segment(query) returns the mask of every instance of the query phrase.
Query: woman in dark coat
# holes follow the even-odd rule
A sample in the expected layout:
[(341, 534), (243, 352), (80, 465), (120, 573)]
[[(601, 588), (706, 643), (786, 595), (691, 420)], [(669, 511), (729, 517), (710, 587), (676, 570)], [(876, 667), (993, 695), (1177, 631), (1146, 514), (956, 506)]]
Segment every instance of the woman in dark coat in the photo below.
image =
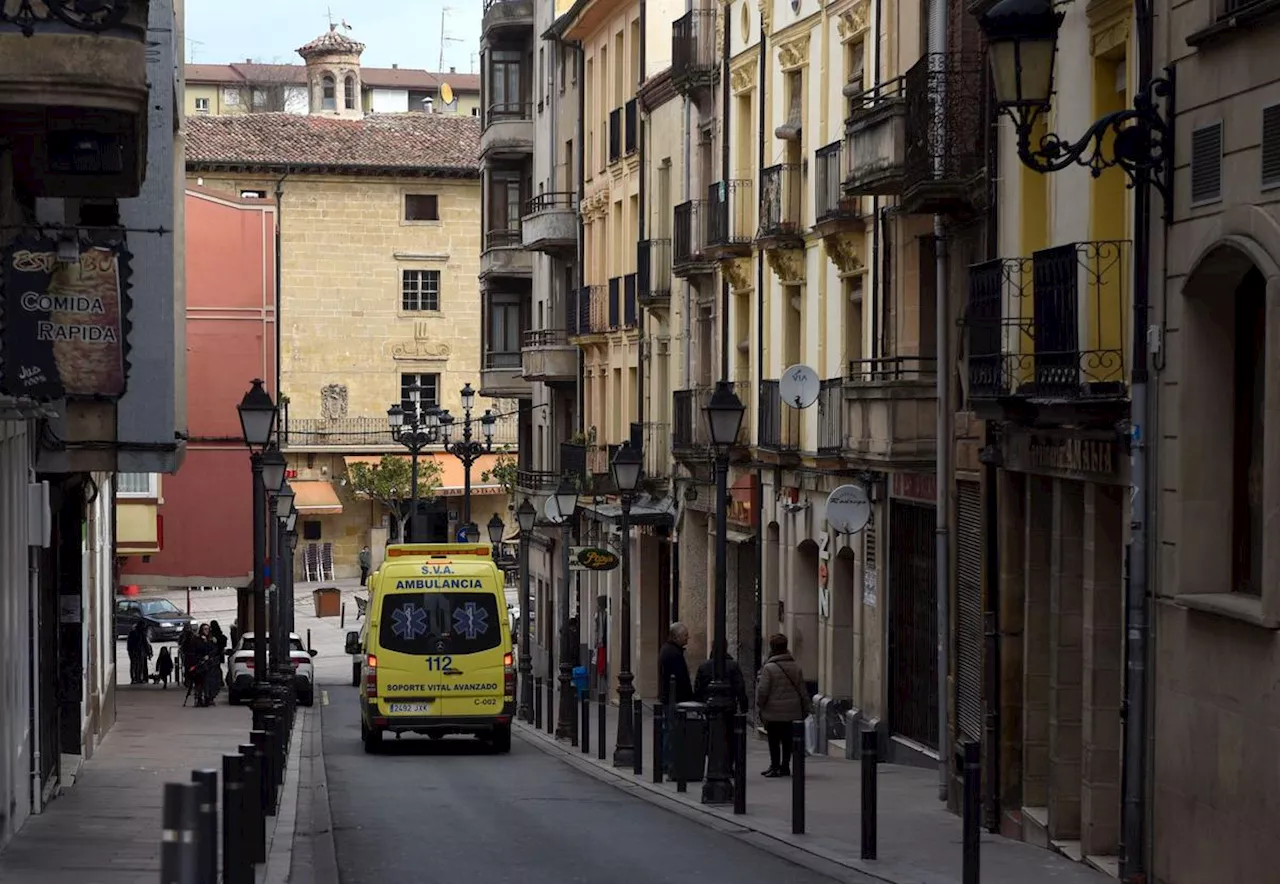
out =
[(152, 651), (147, 634), (148, 628), (144, 621), (140, 620), (132, 629), (128, 635), (126, 642), (130, 663), (131, 684), (144, 684), (148, 679), (148, 659), (151, 655)]

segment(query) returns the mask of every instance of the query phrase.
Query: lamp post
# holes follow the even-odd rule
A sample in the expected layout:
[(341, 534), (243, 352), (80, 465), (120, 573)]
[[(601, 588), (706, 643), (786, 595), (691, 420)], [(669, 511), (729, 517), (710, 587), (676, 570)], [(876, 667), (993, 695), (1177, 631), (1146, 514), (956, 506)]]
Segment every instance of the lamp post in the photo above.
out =
[(531, 579), (529, 564), (529, 538), (536, 524), (537, 511), (527, 496), (516, 510), (516, 516), (520, 531), (521, 569), (521, 609), (519, 629), (519, 655), (518, 668), (520, 683), (520, 694), (518, 717), (531, 724), (533, 720), (533, 696), (532, 661), (530, 641)]
[(561, 615), (560, 620), (561, 639), (558, 683), (559, 687), (559, 697), (556, 728), (556, 737), (568, 739), (573, 734), (574, 702), (570, 688), (572, 679), (572, 661), (570, 643), (569, 584), (569, 548), (571, 539), (572, 519), (577, 508), (578, 488), (570, 477), (564, 476), (554, 495), (557, 518), (553, 520), (562, 527), (562, 566), (560, 600)]
[[(410, 415), (406, 416), (405, 411), (400, 404), (393, 405), (388, 411), (388, 421), (394, 440), (402, 445), (411, 453), (411, 514), (409, 519), (408, 538), (404, 538), (404, 542), (414, 542), (418, 517), (419, 492), (418, 487), (418, 459), (421, 452), (436, 441), (439, 430), (440, 410), (435, 406), (421, 407), (420, 401), (414, 400)], [(416, 395), (421, 392), (421, 387), (410, 387), (410, 393)]]
[(1108, 168), (1120, 167), (1134, 191), (1134, 253), (1131, 393), (1128, 432), (1130, 439), (1131, 523), (1126, 590), (1126, 660), (1120, 872), (1123, 882), (1145, 881), (1145, 834), (1148, 721), (1147, 671), (1148, 641), (1147, 583), (1149, 506), (1145, 425), (1149, 422), (1147, 329), (1149, 324), (1152, 187), (1162, 196), (1162, 220), (1171, 222), (1174, 142), (1175, 69), (1166, 67), (1163, 78), (1153, 76), (1154, 27), (1150, 0), (1136, 1), (1137, 87), (1132, 106), (1100, 117), (1074, 143), (1051, 133), (1033, 140), (1035, 125), (1051, 106), (1057, 37), (1064, 15), (1048, 0), (1002, 0), (983, 15), (979, 22), (987, 42), (997, 108), (1015, 124), (1018, 155), (1024, 166), (1046, 174), (1075, 165), (1087, 166), (1095, 177)]
[(499, 548), (505, 533), (505, 524), (499, 515), (495, 512), (487, 523), (486, 528), (491, 545), (493, 548), (493, 556), (496, 562), (499, 557)]
[(272, 520), (275, 531), (278, 564), (274, 579), (275, 586), (273, 616), (270, 633), (272, 642), (273, 668), (281, 679), (280, 688), (286, 692), (292, 683), (292, 668), (289, 657), (289, 631), (285, 621), (283, 589), (284, 585), (283, 563), (285, 556), (284, 545), (285, 525), (293, 510), (296, 494), (286, 479), (279, 487), (275, 500), (275, 508)]
[(709, 689), (708, 715), (709, 723), (709, 756), (707, 776), (703, 786), (701, 799), (703, 804), (727, 804), (733, 800), (734, 787), (730, 772), (730, 740), (735, 702), (729, 682), (727, 668), (727, 499), (729, 449), (737, 440), (745, 409), (729, 382), (720, 381), (705, 409), (712, 443), (715, 449), (716, 518), (714, 596), (713, 677)]
[(621, 527), (622, 543), (621, 570), (621, 650), (617, 689), (619, 705), (618, 723), (613, 763), (615, 767), (627, 768), (634, 766), (634, 728), (636, 724), (633, 719), (634, 676), (631, 670), (632, 642), (630, 527), (630, 515), (633, 496), (639, 484), (643, 466), (642, 452), (625, 443), (615, 455), (611, 468), (615, 485), (621, 497)]
[(496, 418), (488, 408), (479, 419), (483, 441), (474, 440), (472, 411), (476, 394), (468, 382), (460, 392), (463, 410), (462, 438), (454, 442), (452, 435), (455, 419), (446, 410), (440, 414), (439, 424), (444, 450), (458, 458), (464, 466), (464, 497), (462, 519), (465, 526), (471, 523), (471, 468), (482, 455), (491, 452)]
[(294, 632), (294, 612), (295, 598), (294, 594), (295, 560), (298, 537), (296, 530), (297, 514), (296, 508), (291, 511), (285, 524), (286, 536), (286, 544), (288, 552), (285, 566), (287, 579), (286, 584), (286, 628), (289, 633)]
[[(252, 489), (253, 571), (253, 629), (260, 633), (266, 622), (265, 598), (266, 512), (266, 487), (264, 477), (264, 452), (271, 439), (277, 418), (277, 406), (265, 390), (261, 379), (254, 379), (238, 407), (243, 439), (251, 454)], [(255, 688), (260, 697), (267, 685), (267, 659), (265, 643), (258, 639), (254, 648), (255, 671)], [(283, 469), (275, 486), (283, 479)], [(242, 620), (242, 633), (246, 624)]]

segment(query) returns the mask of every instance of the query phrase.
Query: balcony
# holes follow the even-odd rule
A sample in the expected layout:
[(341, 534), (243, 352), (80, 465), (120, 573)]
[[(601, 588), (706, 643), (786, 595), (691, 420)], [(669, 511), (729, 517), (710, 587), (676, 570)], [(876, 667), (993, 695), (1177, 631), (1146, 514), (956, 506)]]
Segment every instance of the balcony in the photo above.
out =
[(495, 103), (489, 105), (485, 114), (485, 123), (481, 136), (480, 155), (483, 160), (508, 159), (521, 159), (532, 155), (534, 143), (534, 126), (531, 102)]
[(610, 292), (606, 286), (593, 285), (580, 288), (577, 293), (576, 310), (571, 311), (568, 324), (568, 335), (571, 339), (603, 334), (610, 330)]
[(907, 213), (970, 216), (986, 204), (985, 176), (987, 141), (987, 67), (981, 54), (953, 53), (929, 53), (906, 72), (906, 146), (901, 205)]
[(644, 465), (644, 477), (652, 487), (657, 486), (665, 487), (672, 471), (672, 433), (670, 424), (663, 422), (646, 422), (641, 425), (641, 440)]
[(577, 200), (574, 194), (565, 192), (552, 192), (538, 195), (528, 202), (521, 224), (522, 243), (526, 249), (560, 257), (574, 253), (577, 245), (578, 227)]
[(906, 106), (903, 77), (890, 80), (873, 89), (858, 92), (850, 97), (850, 111), (845, 126), (844, 156), (847, 164), (844, 181), (844, 191), (847, 196), (897, 195), (901, 191), (904, 173), (906, 130)]
[(517, 469), (515, 485), (517, 494), (534, 498), (533, 504), (542, 512), (543, 501), (554, 493), (560, 483), (562, 476), (560, 472), (528, 469)]
[(606, 331), (636, 328), (638, 319), (636, 300), (636, 274), (629, 274), (622, 277), (612, 277), (608, 283), (608, 310)]
[(529, 278), (532, 273), (532, 254), (524, 248), (521, 229), (486, 230), (484, 237), (484, 246), (481, 256), (480, 279), (486, 279), (490, 277), (508, 277)]
[(861, 233), (866, 228), (860, 197), (846, 195), (844, 191), (844, 145), (842, 141), (835, 141), (815, 151), (815, 230), (824, 236), (847, 232)]
[(612, 164), (618, 162), (622, 155), (623, 128), (621, 108), (616, 108), (610, 112), (608, 122), (608, 162)]
[(672, 27), (672, 53), (671, 78), (673, 86), (680, 94), (688, 96), (707, 96), (713, 86), (719, 81), (721, 62), (716, 36), (716, 9), (700, 9), (689, 12), (674, 21)]
[(796, 164), (778, 164), (762, 170), (761, 177), (760, 218), (757, 243), (762, 249), (777, 250), (804, 249), (802, 204), (803, 192), (803, 174), (800, 166)]
[[(300, 450), (317, 450), (338, 448), (354, 451), (368, 450), (373, 451), (385, 450), (389, 453), (404, 452), (403, 448), (393, 439), (386, 416), (369, 417), (321, 418), (295, 418), (282, 411), (281, 440), (285, 448)], [(495, 447), (503, 445), (516, 445), (518, 441), (517, 414), (509, 413), (497, 417), (493, 442)]]
[(526, 399), (532, 397), (532, 390), (529, 380), (523, 375), (522, 351), (497, 351), (489, 349), (487, 345), (483, 348), (479, 396), (493, 398), (505, 398)]
[(638, 126), (638, 100), (633, 98), (626, 102), (624, 109), (624, 132), (623, 147), (624, 155), (629, 156), (635, 154), (638, 148), (639, 131)]
[(531, 30), (534, 24), (534, 0), (484, 0), (482, 18), (482, 35), (486, 37), (493, 35), (508, 35), (511, 31)]
[(844, 397), (843, 442), (845, 458), (867, 468), (893, 464), (897, 466), (925, 466), (933, 463), (936, 450), (936, 362), (930, 358), (903, 356), (854, 361), (850, 364), (843, 388)]
[(549, 384), (576, 383), (579, 373), (578, 367), (579, 349), (570, 342), (567, 330), (551, 329), (539, 329), (523, 332), (521, 353), (523, 377), (527, 380)]
[(844, 378), (821, 380), (818, 401), (818, 431), (817, 450), (820, 455), (838, 455), (844, 450)]
[(674, 391), (672, 403), (672, 425), (671, 446), (673, 457), (677, 460), (700, 460), (706, 458), (709, 450), (708, 439), (708, 432), (704, 426), (705, 418), (701, 410), (710, 396), (710, 388), (699, 388)]
[(582, 443), (568, 442), (561, 442), (559, 448), (559, 463), (561, 474), (581, 480), (585, 480), (588, 476), (588, 446)]
[(707, 203), (700, 200), (691, 200), (675, 206), (673, 214), (672, 274), (680, 279), (714, 273), (715, 262), (707, 253)]
[(1129, 272), (1127, 241), (1075, 242), (1039, 251), (1030, 258), (997, 259), (970, 267), (969, 299), (965, 318), (968, 358), (969, 398), (977, 403), (994, 401), (1023, 410), (1067, 405), (1123, 412), (1129, 396), (1126, 364)]
[(672, 285), (672, 241), (668, 239), (652, 239), (639, 242), (637, 246), (637, 301), (640, 307), (654, 308), (669, 305)]
[(752, 197), (752, 181), (745, 179), (714, 183), (708, 187), (706, 204), (707, 214), (706, 251), (716, 260), (722, 260), (749, 256), (756, 230), (757, 212)]
[(132, 3), (60, 4), (60, 14), (55, 16), (44, 3), (0, 3), (1, 17), (12, 24), (0, 32), (0, 142), (10, 142), (14, 157), (29, 157), (31, 162), (15, 163), (14, 176), (21, 191), (31, 197), (131, 198), (139, 195), (145, 171), (149, 104), (147, 31), (149, 2), (138, 0)]
[(778, 379), (760, 381), (759, 426), (758, 449), (778, 455), (787, 455), (798, 453), (800, 449), (801, 411), (784, 404), (781, 398)]

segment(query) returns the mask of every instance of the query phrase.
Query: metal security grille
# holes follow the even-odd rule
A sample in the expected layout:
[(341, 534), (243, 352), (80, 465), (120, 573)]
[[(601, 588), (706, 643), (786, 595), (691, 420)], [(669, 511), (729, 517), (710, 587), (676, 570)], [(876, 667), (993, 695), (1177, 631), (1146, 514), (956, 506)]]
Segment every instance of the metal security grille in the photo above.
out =
[(982, 501), (979, 482), (957, 482), (956, 655), (956, 692), (957, 726), (960, 734), (972, 740), (980, 740), (982, 733), (983, 623), (982, 568)]
[(933, 507), (893, 500), (890, 507), (889, 554), (889, 724), (893, 733), (933, 749), (938, 747), (937, 600), (935, 541), (935, 511)]

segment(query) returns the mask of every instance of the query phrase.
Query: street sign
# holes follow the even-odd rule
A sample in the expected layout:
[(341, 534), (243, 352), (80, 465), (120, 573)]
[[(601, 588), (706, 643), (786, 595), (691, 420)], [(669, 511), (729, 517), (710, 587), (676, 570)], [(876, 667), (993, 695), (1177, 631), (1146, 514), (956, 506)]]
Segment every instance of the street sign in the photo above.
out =
[(826, 518), (829, 525), (840, 534), (855, 535), (863, 530), (870, 518), (870, 502), (864, 489), (858, 485), (849, 484), (838, 487), (829, 494), (826, 504)]

